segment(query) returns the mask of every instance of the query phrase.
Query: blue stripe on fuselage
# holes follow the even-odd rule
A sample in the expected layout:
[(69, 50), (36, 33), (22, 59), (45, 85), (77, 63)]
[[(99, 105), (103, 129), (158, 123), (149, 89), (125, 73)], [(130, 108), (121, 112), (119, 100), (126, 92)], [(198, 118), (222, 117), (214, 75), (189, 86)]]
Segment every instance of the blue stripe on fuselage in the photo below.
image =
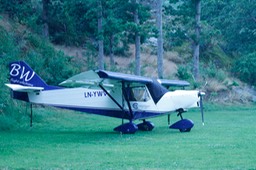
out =
[(125, 111), (125, 113), (121, 110), (110, 110), (104, 109), (92, 108), (82, 107), (64, 106), (60, 106), (52, 105), (52, 106), (65, 109), (72, 110), (76, 111), (85, 112), (89, 114), (94, 114), (111, 117), (123, 119), (126, 119), (131, 120), (129, 119), (135, 120), (140, 119), (144, 119), (157, 116), (164, 114), (165, 113), (153, 112), (145, 112), (147, 111), (139, 112), (134, 112), (134, 115), (132, 119), (130, 115), (129, 114), (129, 110)]

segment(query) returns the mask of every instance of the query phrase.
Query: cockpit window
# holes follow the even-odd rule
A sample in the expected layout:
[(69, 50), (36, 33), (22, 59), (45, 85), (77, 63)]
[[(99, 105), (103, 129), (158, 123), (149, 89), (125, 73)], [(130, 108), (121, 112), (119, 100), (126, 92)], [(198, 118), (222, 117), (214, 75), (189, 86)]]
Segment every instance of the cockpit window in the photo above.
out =
[(129, 100), (132, 101), (147, 101), (151, 98), (150, 97), (146, 88), (144, 87), (131, 87), (129, 96)]

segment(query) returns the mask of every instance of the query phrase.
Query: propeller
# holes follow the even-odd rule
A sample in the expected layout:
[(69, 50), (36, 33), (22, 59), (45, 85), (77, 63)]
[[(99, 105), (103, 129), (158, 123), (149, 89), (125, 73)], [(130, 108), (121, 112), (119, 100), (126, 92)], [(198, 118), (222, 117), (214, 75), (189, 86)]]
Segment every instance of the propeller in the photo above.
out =
[(204, 126), (204, 116), (203, 103), (203, 96), (206, 94), (203, 92), (199, 92), (198, 95), (200, 97), (200, 101), (199, 102), (200, 108), (202, 119), (202, 123)]

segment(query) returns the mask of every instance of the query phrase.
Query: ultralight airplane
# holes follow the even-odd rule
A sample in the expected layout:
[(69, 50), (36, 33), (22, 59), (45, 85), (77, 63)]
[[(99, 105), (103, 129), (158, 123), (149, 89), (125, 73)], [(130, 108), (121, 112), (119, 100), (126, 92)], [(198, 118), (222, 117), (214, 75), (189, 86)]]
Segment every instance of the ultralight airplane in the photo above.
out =
[[(202, 97), (206, 93), (195, 90), (181, 90), (169, 91), (167, 88), (171, 86), (178, 86), (182, 87), (190, 85), (187, 81), (173, 80), (168, 80), (154, 79), (146, 77), (120, 73), (101, 70), (83, 72), (64, 81), (58, 86), (52, 86), (48, 85), (23, 61), (16, 61), (9, 64), (10, 72), (10, 83), (5, 85), (12, 89), (12, 98), (32, 103), (47, 105), (67, 109), (106, 116), (129, 120), (128, 124), (124, 122), (113, 130), (122, 133), (135, 133), (137, 130), (150, 131), (154, 128), (154, 124), (146, 119), (163, 115), (168, 115), (168, 122), (170, 122), (170, 114), (176, 112), (182, 119), (168, 127), (178, 129), (182, 132), (189, 132), (194, 125), (193, 121), (188, 119), (183, 119), (182, 114), (187, 108), (200, 107), (202, 116), (202, 122), (204, 122), (203, 114)], [(136, 120), (142, 120), (142, 123), (138, 124), (133, 123)]]

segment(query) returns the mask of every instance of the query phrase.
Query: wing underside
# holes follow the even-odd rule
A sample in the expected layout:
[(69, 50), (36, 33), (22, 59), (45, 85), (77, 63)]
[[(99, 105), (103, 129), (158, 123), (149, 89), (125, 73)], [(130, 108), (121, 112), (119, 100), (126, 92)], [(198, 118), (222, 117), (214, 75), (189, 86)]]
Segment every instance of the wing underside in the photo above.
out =
[(172, 80), (162, 79), (158, 79), (159, 83), (164, 86), (168, 88), (171, 87), (185, 87), (190, 85), (190, 83), (186, 81), (182, 80)]

